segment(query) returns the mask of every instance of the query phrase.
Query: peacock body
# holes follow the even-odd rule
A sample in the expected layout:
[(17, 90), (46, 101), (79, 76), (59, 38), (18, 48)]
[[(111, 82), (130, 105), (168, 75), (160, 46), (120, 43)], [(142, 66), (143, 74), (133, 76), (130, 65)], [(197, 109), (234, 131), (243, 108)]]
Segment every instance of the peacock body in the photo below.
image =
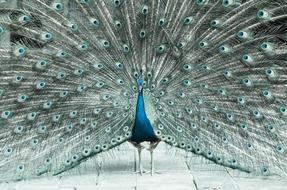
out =
[(29, 179), (46, 174), (56, 175), (78, 166), (87, 159), (127, 141), (138, 144), (144, 141), (156, 142), (160, 141), (204, 157), (220, 165), (256, 175), (275, 175), (286, 176), (287, 168), (286, 146), (287, 142), (287, 23), (287, 0), (281, 0), (91, 0), (0, 0), (0, 176), (0, 181)]

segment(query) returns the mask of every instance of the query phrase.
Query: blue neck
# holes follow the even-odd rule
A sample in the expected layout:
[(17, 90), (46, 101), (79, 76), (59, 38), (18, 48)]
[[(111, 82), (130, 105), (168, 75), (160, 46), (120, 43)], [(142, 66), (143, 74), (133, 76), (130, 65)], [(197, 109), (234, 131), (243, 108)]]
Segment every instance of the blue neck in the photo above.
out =
[(145, 110), (143, 93), (142, 91), (138, 93), (137, 105), (136, 109), (136, 113), (134, 126), (132, 130), (132, 135), (131, 140), (137, 143), (144, 142), (142, 141), (147, 141), (152, 142), (156, 140), (156, 137), (155, 137), (153, 128), (149, 120), (146, 115)]
[(141, 117), (139, 118), (146, 117), (144, 102), (143, 93), (141, 90), (138, 94), (137, 104), (136, 111), (136, 118)]

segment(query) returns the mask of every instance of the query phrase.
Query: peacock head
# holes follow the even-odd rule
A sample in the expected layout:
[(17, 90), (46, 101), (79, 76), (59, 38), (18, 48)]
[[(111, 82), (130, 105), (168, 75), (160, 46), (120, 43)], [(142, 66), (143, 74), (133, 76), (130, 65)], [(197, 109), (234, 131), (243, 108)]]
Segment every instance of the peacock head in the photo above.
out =
[(139, 92), (142, 92), (144, 81), (143, 79), (139, 79), (137, 82), (138, 84), (138, 88)]

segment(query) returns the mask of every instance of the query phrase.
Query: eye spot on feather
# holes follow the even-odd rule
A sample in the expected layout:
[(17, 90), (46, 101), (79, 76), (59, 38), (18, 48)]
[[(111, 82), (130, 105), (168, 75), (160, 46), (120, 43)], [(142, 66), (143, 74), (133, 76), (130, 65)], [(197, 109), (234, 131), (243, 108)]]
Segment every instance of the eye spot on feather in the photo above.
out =
[(253, 149), (253, 145), (250, 143), (246, 143), (246, 146), (247, 150), (252, 150)]
[(14, 51), (14, 55), (18, 57), (23, 57), (26, 53), (26, 48), (22, 47), (16, 47)]
[(101, 151), (105, 151), (108, 150), (109, 146), (107, 144), (103, 144), (101, 148), (103, 150)]
[(2, 119), (6, 119), (11, 118), (12, 114), (12, 112), (7, 110), (2, 112), (1, 117)]
[(190, 80), (186, 79), (184, 80), (183, 81), (183, 85), (186, 86), (190, 86), (191, 84)]
[(57, 141), (59, 144), (63, 144), (65, 142), (64, 137), (63, 139), (62, 137), (57, 140)]
[(44, 134), (48, 132), (48, 127), (45, 125), (41, 125), (39, 126), (38, 127), (37, 133), (38, 132), (40, 134)]
[[(76, 154), (72, 156), (71, 161), (75, 163), (79, 160), (79, 156)], [(70, 162), (70, 160), (67, 160), (68, 165)]]
[(113, 116), (113, 112), (109, 111), (111, 112), (107, 112), (106, 114), (106, 118), (107, 117), (109, 118)]
[(144, 39), (146, 36), (146, 31), (142, 29), (139, 33), (139, 37), (142, 39)]
[(100, 41), (101, 47), (105, 49), (107, 49), (111, 47), (111, 45), (109, 41), (103, 39), (103, 40)]
[(178, 127), (176, 128), (178, 132), (182, 133), (181, 132), (183, 131), (181, 127), (180, 126), (176, 126)]
[(268, 131), (273, 133), (274, 131), (275, 133), (275, 127), (270, 123), (266, 125), (266, 127)]
[(248, 125), (245, 123), (240, 123), (239, 126), (241, 129), (246, 130), (248, 129)]
[(97, 144), (96, 146), (95, 144), (94, 151), (97, 153), (101, 151), (101, 146)]
[(163, 124), (158, 124), (158, 128), (159, 130), (163, 130), (164, 128)]
[(195, 151), (196, 154), (201, 154), (202, 152), (201, 148), (196, 148)]
[(47, 42), (51, 41), (53, 37), (52, 33), (48, 32), (42, 32), (40, 36), (41, 40), (45, 42)]
[(105, 129), (106, 134), (107, 133), (110, 133), (111, 131), (111, 127), (109, 127)]
[(223, 143), (227, 144), (228, 142), (228, 138), (224, 136), (223, 138), (222, 136), (222, 139)]
[(14, 129), (14, 133), (19, 134), (25, 133), (24, 132), (24, 128), (25, 130), (24, 126), (16, 126)]
[(50, 158), (48, 158), (45, 160), (45, 164), (50, 165), (52, 163), (52, 159)]
[(222, 3), (223, 6), (225, 7), (229, 7), (235, 5), (235, 0), (223, 0)]
[(162, 27), (166, 25), (167, 24), (165, 19), (164, 18), (160, 18), (162, 19), (159, 19), (158, 24), (161, 28)]
[(94, 129), (97, 127), (97, 121), (93, 121), (94, 122), (91, 122), (90, 126), (93, 130)]
[(73, 112), (72, 110), (69, 114), (70, 119), (71, 118), (75, 118), (76, 117), (78, 112), (75, 110)]
[(192, 66), (189, 64), (184, 64), (182, 68), (183, 68), (184, 71), (191, 71), (192, 70)]
[(286, 151), (285, 150), (282, 144), (278, 144), (276, 147), (276, 151), (281, 154), (282, 154)]
[(160, 44), (157, 48), (156, 46), (156, 50), (155, 48), (157, 54), (161, 54), (165, 53), (166, 49), (166, 47), (163, 43), (161, 46)]
[(24, 172), (25, 168), (24, 165), (21, 164), (16, 166), (16, 172), (18, 173), (20, 173)]
[(82, 152), (82, 156), (86, 157), (90, 155), (91, 153), (91, 149), (89, 148), (84, 148)]
[(127, 132), (128, 130), (129, 132), (129, 126), (124, 126), (123, 131)]
[(127, 139), (131, 137), (132, 133), (129, 131), (128, 130), (125, 134), (125, 138)]
[(130, 52), (130, 49), (128, 45), (127, 44), (123, 44), (122, 49), (123, 53), (127, 54), (128, 53)]
[(117, 84), (119, 85), (123, 85), (124, 83), (125, 82), (121, 79), (117, 79)]
[(113, 5), (117, 7), (119, 7), (121, 5), (122, 1), (123, 0), (111, 0), (113, 1)]
[(8, 157), (9, 156), (13, 153), (13, 148), (8, 147), (10, 148), (5, 148), (3, 152), (4, 156)]
[(60, 12), (63, 11), (64, 7), (64, 5), (62, 3), (56, 2), (52, 4), (53, 9)]
[(111, 141), (111, 145), (113, 145), (113, 146), (117, 144), (117, 142), (115, 138), (112, 138)]
[(36, 112), (32, 112), (27, 114), (27, 119), (30, 121), (34, 121), (36, 119), (37, 113)]
[(71, 160), (67, 159), (64, 163), (65, 166), (70, 166), (72, 164)]
[(69, 94), (69, 91), (61, 91), (59, 95), (61, 99), (62, 98), (66, 98)]
[(116, 20), (114, 24), (116, 29), (119, 30), (123, 29), (122, 28), (122, 23), (120, 21)]
[(56, 54), (56, 55), (58, 58), (62, 58), (63, 59), (67, 57), (68, 53), (63, 50), (58, 50)]
[(286, 112), (287, 109), (285, 105), (281, 105), (279, 109), (280, 112), (282, 116), (286, 116), (287, 114), (287, 110)]
[(21, 15), (20, 17), (19, 15), (18, 22), (22, 25), (24, 25), (30, 22), (30, 17), (27, 15)]
[(194, 18), (191, 16), (184, 18), (183, 23), (185, 25), (190, 25), (194, 22)]
[(147, 5), (143, 5), (141, 11), (142, 16), (143, 15), (147, 15), (149, 12), (149, 7)]
[(256, 15), (258, 15), (256, 16), (260, 19), (269, 19), (271, 17), (271, 13), (267, 10), (261, 9), (262, 10), (258, 10)]
[(71, 132), (73, 130), (74, 126), (71, 124), (67, 125), (66, 126), (66, 130), (67, 132)]
[(215, 20), (210, 21), (210, 26), (214, 28), (220, 28), (222, 25), (222, 20), (218, 19), (213, 19)]
[(180, 142), (182, 143), (179, 143), (180, 148), (185, 148), (186, 146), (185, 142)]
[(50, 109), (53, 105), (53, 102), (51, 101), (47, 101), (49, 102), (45, 102), (43, 105), (43, 109), (46, 110)]
[(162, 133), (160, 130), (156, 130), (155, 133), (156, 136), (160, 137)]
[(207, 44), (209, 43), (205, 41), (201, 41), (200, 43), (199, 41), (199, 47), (202, 48), (207, 48), (209, 44)]
[(220, 164), (224, 163), (223, 162), (223, 158), (219, 157), (217, 157), (216, 162)]
[(87, 118), (81, 118), (80, 121), (80, 125), (85, 125), (87, 121)]
[(261, 168), (261, 172), (262, 174), (267, 176), (268, 174), (269, 176), (269, 168), (266, 166), (262, 166)]
[(216, 123), (213, 124), (213, 125), (215, 129), (219, 130), (221, 128), (220, 124)]

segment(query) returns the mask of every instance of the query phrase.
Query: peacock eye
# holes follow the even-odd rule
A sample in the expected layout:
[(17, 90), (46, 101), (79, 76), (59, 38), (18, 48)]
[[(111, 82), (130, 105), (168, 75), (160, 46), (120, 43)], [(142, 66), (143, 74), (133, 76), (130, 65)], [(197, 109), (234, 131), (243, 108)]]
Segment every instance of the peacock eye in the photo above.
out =
[(27, 24), (30, 20), (30, 17), (27, 15), (23, 15), (18, 18), (19, 23), (23, 25)]
[(53, 9), (60, 12), (61, 11), (63, 11), (64, 7), (65, 6), (61, 3), (56, 3), (58, 2), (52, 4)]
[(90, 22), (92, 26), (98, 28), (100, 25), (100, 21), (98, 19), (94, 18), (90, 18)]
[(138, 73), (139, 72), (134, 72), (133, 74), (136, 79), (139, 75), (138, 74)]
[(119, 21), (115, 21), (115, 26), (117, 30), (120, 30), (122, 27), (122, 23)]
[(113, 5), (117, 7), (121, 5), (122, 1), (120, 0), (113, 0)]
[(144, 5), (141, 10), (141, 12), (143, 15), (147, 15), (149, 11), (149, 7), (146, 5)]
[(280, 113), (285, 115), (286, 114), (287, 114), (286, 108), (283, 104), (279, 109)]
[(77, 47), (80, 51), (84, 51), (88, 49), (89, 45), (86, 43), (81, 43), (83, 44), (79, 44)]
[(21, 57), (25, 55), (26, 51), (26, 48), (22, 47), (17, 47), (16, 49), (15, 47), (14, 53), (17, 57)]
[(204, 41), (200, 41), (202, 42), (199, 42), (199, 46), (200, 48), (204, 48), (208, 47), (208, 43)]
[(192, 24), (194, 20), (193, 17), (189, 16), (189, 17), (184, 18), (183, 22), (185, 26), (186, 25), (191, 25)]
[(52, 40), (52, 36), (53, 36), (51, 33), (47, 32), (43, 32), (41, 35), (41, 40), (45, 41), (46, 42)]
[(142, 39), (144, 39), (146, 36), (146, 31), (145, 30), (141, 30), (139, 33), (139, 37)]
[(270, 16), (270, 12), (267, 10), (258, 10), (257, 15), (258, 18), (261, 19), (268, 19)]
[(223, 0), (222, 3), (223, 6), (226, 7), (230, 7), (236, 5), (236, 0)]
[(110, 42), (106, 40), (101, 40), (100, 42), (102, 47), (106, 49), (110, 48)]
[(130, 50), (129, 46), (126, 44), (124, 44), (123, 47), (122, 51), (125, 53), (128, 53)]
[(164, 18), (160, 18), (162, 19), (159, 19), (158, 24), (161, 28), (162, 27), (166, 24), (166, 22)]
[(167, 47), (163, 44), (161, 45), (160, 45), (157, 47), (156, 47), (155, 51), (156, 49), (156, 53), (161, 54), (163, 54), (165, 52), (166, 48)]
[(16, 172), (20, 173), (24, 171), (24, 165), (18, 165), (16, 168)]

